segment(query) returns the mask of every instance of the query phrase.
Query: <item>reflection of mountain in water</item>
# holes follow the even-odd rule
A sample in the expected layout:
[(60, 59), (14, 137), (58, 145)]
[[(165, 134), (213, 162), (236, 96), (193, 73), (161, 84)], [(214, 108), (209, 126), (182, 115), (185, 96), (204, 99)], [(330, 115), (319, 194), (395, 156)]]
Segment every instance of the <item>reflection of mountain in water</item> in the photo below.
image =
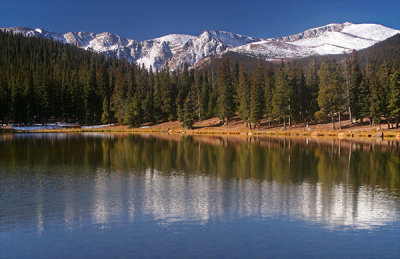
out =
[(120, 221), (135, 222), (148, 219), (164, 224), (185, 221), (202, 224), (212, 220), (226, 220), (247, 217), (260, 217), (265, 218), (281, 216), (325, 224), (329, 227), (348, 227), (360, 229), (369, 229), (398, 220), (400, 213), (399, 199), (400, 163), (398, 142), (358, 143), (334, 140), (323, 143), (305, 139), (239, 138), (187, 138), (173, 137), (163, 138), (133, 136), (117, 137), (111, 134), (106, 137), (71, 135), (47, 135), (31, 138), (27, 135), (12, 137), (4, 135), (0, 141), (0, 173), (1, 177), (0, 216), (1, 230), (23, 223), (30, 226), (36, 226), (39, 232), (59, 219), (70, 228), (78, 228), (86, 224), (96, 224), (106, 227)]

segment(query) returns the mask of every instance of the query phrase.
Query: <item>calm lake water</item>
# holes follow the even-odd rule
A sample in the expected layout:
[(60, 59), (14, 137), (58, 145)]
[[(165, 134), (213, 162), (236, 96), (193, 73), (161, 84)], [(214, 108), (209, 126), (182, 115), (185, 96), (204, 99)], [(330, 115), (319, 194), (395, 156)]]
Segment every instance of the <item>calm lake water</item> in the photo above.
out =
[(359, 143), (335, 139), (312, 139), (268, 138), (151, 136), (100, 134), (2, 134), (0, 140), (0, 258), (160, 258), (222, 258), (294, 258), (400, 258), (400, 143), (393, 141)]

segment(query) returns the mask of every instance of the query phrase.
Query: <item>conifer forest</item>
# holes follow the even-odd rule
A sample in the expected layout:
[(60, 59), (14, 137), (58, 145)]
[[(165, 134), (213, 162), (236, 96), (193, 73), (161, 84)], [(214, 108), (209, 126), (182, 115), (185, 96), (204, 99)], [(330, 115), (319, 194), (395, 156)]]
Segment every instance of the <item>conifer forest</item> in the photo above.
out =
[(231, 62), (225, 57), (216, 70), (206, 67), (190, 70), (187, 65), (181, 70), (171, 71), (168, 66), (156, 71), (122, 60), (54, 41), (33, 37), (28, 38), (7, 32), (0, 32), (0, 122), (4, 124), (27, 124), (61, 121), (90, 125), (106, 123), (118, 123), (138, 127), (144, 124), (154, 124), (162, 122), (179, 120), (184, 128), (192, 128), (195, 121), (216, 117), (221, 118), (221, 124), (227, 125), (233, 118), (237, 116), (251, 128), (257, 128), (262, 121), (271, 127), (290, 127), (296, 124), (340, 120), (345, 116), (355, 123), (369, 123), (379, 126), (385, 122), (389, 128), (399, 127), (400, 113), (400, 64), (397, 58), (366, 58), (356, 51), (348, 55), (311, 58), (301, 61), (291, 61), (268, 63), (259, 61), (255, 69), (251, 69), (241, 62)]

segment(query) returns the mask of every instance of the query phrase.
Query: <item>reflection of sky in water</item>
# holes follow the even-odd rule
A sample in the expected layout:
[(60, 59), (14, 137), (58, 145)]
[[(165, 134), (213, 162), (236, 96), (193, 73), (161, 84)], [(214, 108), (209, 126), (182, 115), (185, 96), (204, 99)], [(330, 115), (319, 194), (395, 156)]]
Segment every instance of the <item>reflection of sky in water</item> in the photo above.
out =
[[(102, 135), (100, 140), (95, 134), (86, 136), (62, 134), (39, 135), (19, 134), (14, 137), (7, 135), (0, 136), (0, 258), (21, 254), (38, 258), (56, 256), (59, 249), (65, 256), (77, 246), (88, 257), (111, 257), (115, 255), (109, 244), (131, 252), (124, 255), (149, 256), (155, 243), (162, 244), (152, 251), (155, 258), (178, 250), (183, 258), (203, 253), (217, 257), (234, 250), (242, 257), (246, 257), (247, 251), (242, 249), (241, 244), (252, 245), (257, 257), (265, 257), (264, 251), (276, 257), (281, 255), (284, 248), (287, 257), (325, 255), (327, 248), (332, 257), (345, 255), (351, 258), (351, 253), (340, 253), (339, 245), (355, 251), (359, 258), (370, 254), (366, 251), (389, 251), (386, 257), (397, 257), (400, 251), (395, 245), (399, 240), (400, 208), (396, 174), (396, 157), (391, 150), (379, 157), (379, 146), (344, 145), (342, 149), (332, 144), (326, 147), (306, 142), (298, 144), (284, 140), (262, 146), (240, 142), (230, 147), (224, 139), (200, 139), (204, 142), (178, 142), (146, 140)], [(387, 160), (395, 170), (382, 169), (382, 174), (372, 174), (387, 164)], [(14, 140), (10, 146), (2, 145), (1, 138)], [(365, 158), (375, 159), (370, 165), (365, 163)], [(186, 242), (193, 245), (184, 250), (182, 244)], [(298, 245), (287, 250), (287, 243)], [(360, 167), (359, 160), (364, 159), (364, 167)], [(309, 165), (301, 161), (310, 158)], [(172, 160), (163, 161), (166, 155)], [(365, 251), (358, 248), (369, 246)], [(7, 155), (4, 149), (13, 153)], [(330, 235), (325, 241), (323, 235)], [(217, 250), (203, 250), (208, 247)], [(375, 149), (377, 153), (367, 153)], [(271, 163), (278, 167), (270, 168)], [(42, 248), (34, 253), (36, 247)], [(144, 164), (143, 157), (148, 159)], [(20, 252), (19, 243), (23, 248)]]
[[(309, 183), (305, 182), (288, 184), (250, 179), (244, 180), (236, 179), (222, 180), (213, 176), (195, 175), (190, 177), (172, 174), (165, 177), (156, 171), (146, 170), (142, 175), (131, 172), (111, 172), (98, 168), (94, 175), (80, 178), (68, 176), (43, 176), (34, 178), (33, 182), (24, 180), (18, 183), (18, 187), (9, 188), (16, 192), (16, 196), (8, 199), (2, 195), (3, 205), (0, 219), (2, 231), (9, 230), (18, 225), (36, 226), (37, 232), (41, 233), (45, 226), (49, 226), (61, 219), (68, 229), (78, 229), (87, 224), (95, 224), (102, 228), (122, 222), (134, 223), (149, 217), (160, 224), (172, 224), (180, 222), (189, 222), (197, 224), (206, 224), (211, 220), (227, 221), (247, 217), (275, 218), (283, 216), (298, 220), (304, 220), (310, 223), (320, 223), (329, 228), (373, 229), (399, 220), (399, 200), (381, 189), (362, 186), (356, 189), (341, 183), (329, 185)], [(3, 181), (3, 190), (8, 191)]]
[[(185, 177), (181, 176), (162, 176), (156, 172), (152, 173), (148, 169), (144, 175), (131, 179), (118, 180), (113, 177), (109, 178), (105, 176), (105, 172), (98, 172), (95, 183), (94, 207), (92, 211), (94, 222), (107, 224), (108, 220), (120, 216), (123, 211), (128, 212), (131, 218), (135, 210), (148, 215), (161, 222), (192, 221), (200, 223), (205, 222), (213, 218), (242, 217), (271, 217), (283, 215), (314, 222), (321, 222), (331, 228), (340, 227), (350, 227), (360, 229), (369, 229), (389, 223), (398, 219), (399, 213), (399, 205), (397, 200), (381, 190), (362, 186), (356, 191), (341, 184), (329, 186), (305, 183), (285, 185), (273, 182), (250, 180), (234, 180), (222, 181), (215, 178), (204, 176)], [(126, 199), (125, 209), (121, 209), (124, 205), (124, 199)]]

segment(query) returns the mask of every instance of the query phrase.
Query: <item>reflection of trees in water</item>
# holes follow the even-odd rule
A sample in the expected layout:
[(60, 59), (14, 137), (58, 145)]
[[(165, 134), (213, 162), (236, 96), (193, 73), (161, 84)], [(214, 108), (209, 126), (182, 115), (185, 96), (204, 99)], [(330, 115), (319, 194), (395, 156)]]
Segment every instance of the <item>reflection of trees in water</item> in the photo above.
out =
[[(247, 138), (210, 137), (150, 136), (126, 135), (122, 136), (108, 135), (102, 136), (63, 135), (61, 139), (49, 138), (45, 136), (38, 138), (13, 138), (1, 141), (0, 150), (2, 154), (0, 158), (0, 166), (13, 167), (37, 165), (42, 166), (55, 166), (84, 168), (89, 175), (98, 168), (123, 172), (134, 170), (140, 173), (149, 168), (154, 169), (166, 175), (175, 174), (191, 175), (196, 174), (217, 176), (222, 179), (253, 179), (271, 181), (276, 181), (280, 183), (298, 183), (303, 182), (323, 184), (327, 186), (340, 183), (351, 184), (355, 189), (362, 185), (368, 185), (398, 192), (400, 188), (400, 148), (398, 142), (376, 143), (364, 143), (333, 139), (302, 139), (257, 137)], [(71, 170), (71, 174), (77, 171)]]
[[(312, 221), (326, 223), (330, 226), (353, 226), (359, 228), (369, 228), (396, 220), (398, 214), (399, 174), (400, 170), (399, 147), (397, 143), (361, 143), (332, 139), (320, 139), (260, 138), (194, 137), (165, 136), (161, 138), (149, 136), (141, 137), (136, 135), (122, 136), (107, 135), (100, 138), (96, 136), (68, 135), (60, 139), (43, 137), (37, 138), (9, 138), (0, 142), (0, 169), (11, 184), (17, 183), (21, 174), (27, 174), (23, 187), (32, 197), (22, 196), (20, 200), (29, 199), (27, 203), (35, 204), (35, 210), (26, 210), (25, 219), (32, 218), (40, 233), (45, 226), (47, 220), (60, 208), (66, 226), (72, 227), (79, 225), (86, 212), (92, 223), (103, 225), (121, 217), (134, 221), (144, 215), (149, 215), (157, 220), (171, 221), (190, 220), (204, 222), (213, 218), (252, 216), (268, 217), (281, 214)], [(14, 217), (20, 208), (18, 202), (8, 204), (3, 219)], [(63, 193), (61, 199), (47, 194), (48, 190), (53, 190), (55, 183)], [(53, 176), (60, 177), (61, 181), (54, 181)], [(62, 205), (54, 207), (55, 199)], [(35, 184), (29, 186), (29, 180)], [(35, 176), (32, 181), (31, 174)]]

